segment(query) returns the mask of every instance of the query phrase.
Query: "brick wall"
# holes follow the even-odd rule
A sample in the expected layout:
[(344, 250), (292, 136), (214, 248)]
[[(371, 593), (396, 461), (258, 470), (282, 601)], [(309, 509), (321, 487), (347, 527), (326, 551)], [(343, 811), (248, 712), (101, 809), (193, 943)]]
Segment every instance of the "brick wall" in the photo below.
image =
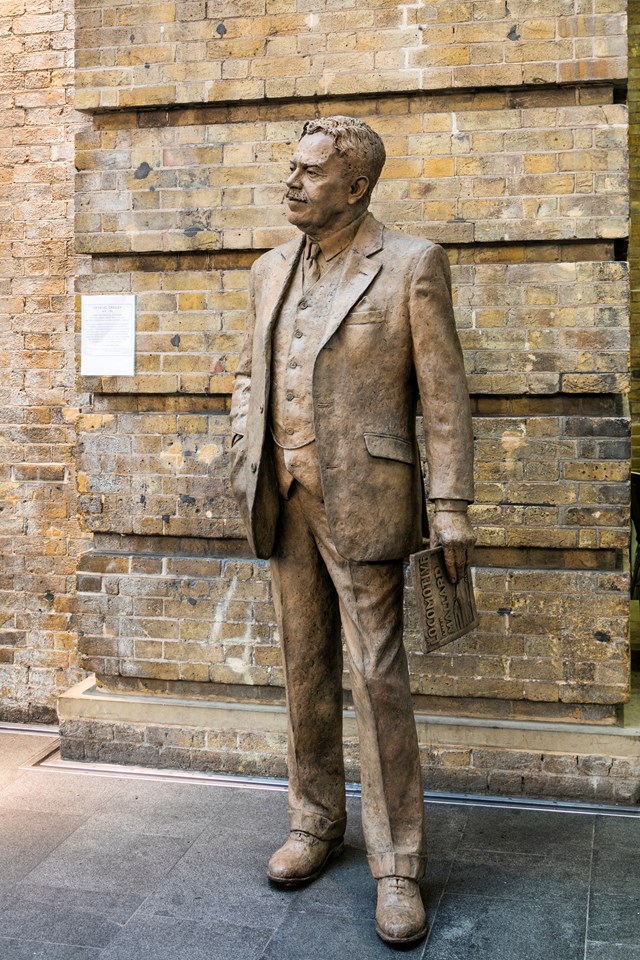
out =
[(476, 0), (472, 2), (429, 0), (405, 5), (394, 0), (353, 0), (346, 9), (316, 0), (235, 0), (123, 4), (117, 0), (81, 0), (79, 4), (78, 106), (88, 109), (219, 101), (243, 101), (365, 93), (598, 81), (626, 77), (625, 0), (508, 0)]
[(625, 75), (624, 7), (615, 0), (558, 0), (505, 7), (503, 3), (356, 4), (348, 10), (328, 10), (320, 0), (228, 3), (161, 4), (144, 8), (83, 4), (79, 7), (77, 103), (93, 112), (93, 123), (77, 138), (77, 241), (93, 266), (79, 280), (78, 293), (135, 292), (138, 305), (138, 364), (135, 378), (93, 378), (82, 381), (92, 395), (79, 420), (78, 462), (83, 516), (96, 537), (96, 554), (83, 560), (78, 615), (83, 661), (106, 687), (203, 695), (206, 691), (279, 690), (281, 680), (266, 570), (250, 563), (228, 481), (228, 403), (243, 330), (248, 270), (257, 254), (294, 234), (283, 213), (282, 180), (292, 148), (308, 115), (339, 112), (362, 116), (384, 136), (389, 159), (374, 196), (373, 211), (389, 225), (443, 242), (453, 266), (459, 327), (475, 409), (480, 630), (444, 653), (425, 656), (419, 651), (409, 594), (406, 626), (415, 695), (454, 710), (478, 710), (471, 703), (536, 703), (539, 715), (556, 716), (563, 703), (608, 709), (628, 696), (624, 555), (628, 537), (628, 426), (623, 399), (628, 382), (627, 268), (617, 257), (627, 233), (626, 109), (619, 91)]
[[(374, 211), (384, 222), (443, 243), (526, 241), (620, 236), (626, 233), (627, 201), (626, 154), (627, 121), (625, 105), (612, 103), (611, 86), (521, 93), (433, 96), (398, 98), (327, 103), (322, 110), (362, 115), (383, 136), (389, 157), (375, 194)], [(274, 106), (193, 109), (153, 121), (153, 114), (125, 112), (96, 117), (93, 129), (78, 137), (79, 195), (77, 226), (79, 250), (90, 253), (265, 248), (287, 240), (293, 233), (285, 218), (282, 197), (290, 153), (310, 108), (305, 104)]]
[(55, 718), (55, 698), (80, 676), (76, 660), (77, 637), (70, 624), (77, 556), (90, 546), (77, 520), (74, 459), (76, 409), (79, 400), (74, 391), (72, 299), (76, 262), (73, 251), (73, 135), (85, 120), (72, 109), (73, 4), (67, 0), (10, 0), (0, 7), (0, 290), (2, 378), (0, 382), (0, 526), (0, 718), (15, 720)]
[[(76, 607), (82, 630), (83, 667), (98, 674), (106, 686), (123, 691), (145, 690), (189, 696), (213, 696), (223, 688), (251, 685), (254, 696), (271, 698), (282, 692), (283, 680), (267, 563), (216, 557), (140, 557), (111, 549), (86, 555), (80, 563)], [(478, 714), (466, 698), (568, 704), (616, 704), (626, 696), (626, 627), (628, 612), (625, 574), (585, 570), (501, 569), (479, 566), (474, 575), (481, 626), (471, 635), (426, 656), (422, 650), (410, 582), (406, 592), (405, 616), (412, 688), (420, 706), (440, 712), (434, 701), (440, 698), (460, 698), (455, 713)]]
[[(3, 384), (5, 416), (2, 533), (7, 559), (0, 578), (7, 610), (0, 648), (3, 716), (48, 715), (57, 693), (78, 676), (74, 652), (105, 688), (170, 695), (280, 698), (281, 679), (267, 568), (250, 560), (228, 482), (229, 397), (243, 329), (248, 269), (260, 252), (292, 235), (282, 209), (282, 173), (303, 122), (310, 115), (342, 112), (365, 117), (384, 137), (389, 157), (373, 209), (387, 224), (443, 242), (453, 267), (460, 330), (473, 398), (476, 426), (479, 630), (440, 653), (424, 656), (417, 641), (410, 591), (407, 600), (407, 635), (416, 704), (437, 713), (607, 721), (628, 695), (624, 554), (628, 531), (628, 375), (627, 268), (620, 258), (627, 235), (625, 6), (620, 0), (557, 0), (402, 3), (358, 0), (343, 10), (316, 0), (190, 0), (144, 4), (77, 0), (75, 103), (85, 117), (71, 111), (70, 49), (75, 29), (65, 0), (26, 6), (12, 0), (1, 26), (8, 147), (0, 147), (0, 169), (12, 196), (0, 213), (6, 223), (0, 279), (13, 374)], [(80, 329), (70, 297), (73, 273), (79, 293), (137, 294), (137, 370), (135, 378), (80, 378), (72, 360)], [(71, 138), (76, 129), (76, 256), (71, 248)], [(226, 766), (253, 749), (235, 740)], [(484, 761), (469, 757), (450, 762), (471, 769)], [(427, 765), (448, 763), (425, 754)]]
[[(603, 803), (637, 804), (640, 797), (638, 785), (640, 769), (637, 758), (593, 753), (585, 743), (585, 753), (562, 753), (528, 747), (511, 749), (431, 743), (427, 728), (418, 726), (419, 748), (424, 781), (429, 790), (459, 793), (588, 800)], [(251, 732), (144, 723), (65, 720), (62, 724), (63, 743), (68, 759), (110, 763), (130, 763), (158, 768), (203, 770), (262, 777), (286, 777), (286, 734), (273, 732)], [(356, 737), (344, 737), (345, 774), (348, 780), (359, 782), (359, 751)]]
[(631, 3), (630, 8), (629, 37), (630, 66), (634, 74), (634, 80), (629, 87), (629, 105), (630, 187), (631, 208), (632, 212), (629, 254), (629, 262), (631, 278), (631, 305), (630, 316), (631, 338), (631, 359), (632, 375), (630, 397), (632, 420), (632, 467), (634, 471), (640, 471), (640, 251), (638, 225), (640, 220), (640, 85), (637, 80), (637, 72), (640, 65), (640, 9), (637, 3)]

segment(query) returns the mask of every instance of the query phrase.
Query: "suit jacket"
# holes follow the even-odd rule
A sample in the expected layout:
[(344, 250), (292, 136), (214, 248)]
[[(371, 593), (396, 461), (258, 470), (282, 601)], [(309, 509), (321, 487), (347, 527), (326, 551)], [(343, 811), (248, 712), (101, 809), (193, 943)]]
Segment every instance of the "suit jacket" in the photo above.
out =
[[(441, 246), (385, 228), (369, 214), (364, 220), (347, 255), (342, 278), (313, 367), (313, 418), (327, 520), (338, 553), (353, 561), (384, 561), (407, 556), (421, 547), (424, 521), (424, 494), (416, 440), (416, 404), (421, 397), (426, 443), (430, 498), (473, 500), (473, 441), (469, 400), (461, 350), (454, 322), (449, 262)], [(261, 256), (251, 269), (250, 300), (244, 345), (235, 378), (231, 412), (233, 439), (231, 478), (251, 546), (258, 557), (268, 558), (274, 550), (279, 503), (268, 425), (273, 327), (304, 245), (303, 235)]]

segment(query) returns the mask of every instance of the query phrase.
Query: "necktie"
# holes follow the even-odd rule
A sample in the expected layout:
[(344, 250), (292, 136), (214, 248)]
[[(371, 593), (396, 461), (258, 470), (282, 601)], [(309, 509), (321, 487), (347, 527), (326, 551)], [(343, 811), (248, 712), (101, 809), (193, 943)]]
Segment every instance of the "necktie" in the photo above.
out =
[(308, 289), (320, 279), (320, 271), (318, 259), (320, 248), (318, 243), (307, 239), (307, 243), (305, 249), (304, 276), (304, 287), (305, 291)]

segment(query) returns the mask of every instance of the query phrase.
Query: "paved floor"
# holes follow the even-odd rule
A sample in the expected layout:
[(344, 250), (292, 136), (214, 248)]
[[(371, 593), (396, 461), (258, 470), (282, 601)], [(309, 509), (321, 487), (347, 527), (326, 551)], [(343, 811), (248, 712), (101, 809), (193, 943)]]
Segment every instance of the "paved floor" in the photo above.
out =
[(97, 777), (60, 772), (18, 769), (51, 739), (20, 733), (0, 734), (0, 960), (308, 960), (376, 960), (398, 956), (436, 960), (640, 960), (640, 819), (427, 803), (431, 858), (423, 888), (431, 924), (427, 943), (399, 954), (382, 945), (373, 931), (375, 886), (367, 870), (357, 800), (350, 801), (346, 853), (314, 885), (291, 893), (270, 888), (263, 872), (270, 853), (284, 838), (287, 800), (283, 793), (200, 784)]

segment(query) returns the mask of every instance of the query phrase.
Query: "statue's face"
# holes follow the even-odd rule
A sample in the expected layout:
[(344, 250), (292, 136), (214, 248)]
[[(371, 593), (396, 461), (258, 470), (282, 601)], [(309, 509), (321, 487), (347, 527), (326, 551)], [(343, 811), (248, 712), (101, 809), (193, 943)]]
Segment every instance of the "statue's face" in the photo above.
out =
[(291, 174), (286, 181), (288, 210), (288, 221), (315, 239), (320, 239), (349, 222), (355, 214), (352, 186), (353, 177), (345, 160), (336, 152), (332, 138), (321, 132), (305, 136), (299, 141), (290, 163)]

